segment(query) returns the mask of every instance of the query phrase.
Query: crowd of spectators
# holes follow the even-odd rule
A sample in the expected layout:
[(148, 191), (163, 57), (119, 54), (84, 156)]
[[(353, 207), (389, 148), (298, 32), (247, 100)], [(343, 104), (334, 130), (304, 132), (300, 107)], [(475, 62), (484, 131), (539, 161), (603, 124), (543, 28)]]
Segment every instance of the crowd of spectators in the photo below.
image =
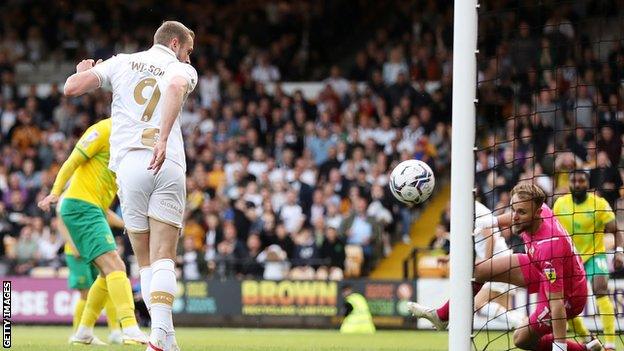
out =
[[(381, 2), (233, 1), (198, 5), (176, 2), (151, 8), (149, 0), (126, 3), (105, 0), (95, 7), (65, 1), (46, 7), (9, 1), (2, 12), (3, 26), (0, 32), (0, 143), (0, 232), (3, 236), (2, 257), (13, 274), (28, 273), (36, 265), (60, 265), (61, 240), (56, 232), (56, 217), (38, 211), (35, 202), (48, 192), (57, 170), (86, 126), (109, 115), (110, 94), (100, 91), (74, 100), (63, 97), (54, 81), (45, 97), (38, 95), (36, 86), (20, 91), (14, 72), (18, 63), (45, 60), (75, 61), (83, 57), (105, 58), (117, 52), (131, 52), (149, 47), (154, 28), (172, 13), (195, 30), (196, 40), (192, 61), (199, 74), (198, 86), (185, 105), (181, 118), (188, 160), (188, 205), (178, 261), (182, 276), (189, 279), (207, 276), (330, 278), (337, 279), (350, 270), (351, 247), (359, 247), (365, 275), (398, 239), (407, 241), (414, 212), (396, 203), (386, 188), (388, 171), (399, 161), (415, 157), (431, 164), (439, 179), (448, 173), (450, 158), (452, 4), (430, 0), (425, 2), (397, 1), (390, 16)], [(518, 181), (533, 180), (554, 196), (567, 191), (567, 170), (586, 167), (591, 173), (591, 184), (617, 209), (623, 208), (621, 163), (624, 113), (621, 81), (624, 76), (624, 56), (621, 11), (616, 1), (564, 2), (544, 1), (537, 10), (509, 1), (486, 1), (482, 4), (479, 29), (476, 179), (479, 200), (497, 212), (508, 210), (509, 191)], [(312, 80), (322, 83), (321, 93), (311, 98), (299, 90), (286, 94), (279, 84), (293, 80)], [(447, 222), (427, 234), (435, 247), (448, 252)], [(117, 237), (128, 258), (132, 255), (121, 235)], [(266, 86), (276, 83), (270, 95)]]
[[(620, 227), (624, 225), (622, 218), (624, 207), (624, 164), (622, 157), (624, 122), (624, 37), (622, 33), (622, 9), (613, 1), (591, 1), (587, 2), (553, 2), (541, 8), (488, 8), (489, 13), (480, 18), (478, 108), (478, 150), (476, 154), (476, 182), (480, 200), (497, 214), (509, 211), (510, 189), (519, 182), (531, 181), (543, 188), (549, 197), (548, 204), (552, 206), (557, 197), (569, 192), (569, 171), (584, 169), (590, 174), (590, 188), (605, 198), (617, 212)], [(510, 246), (517, 251), (523, 251), (522, 240), (508, 232), (504, 232)], [(531, 9), (534, 16), (527, 15)]]
[[(289, 53), (315, 47), (299, 34), (300, 16), (312, 13), (306, 30), (325, 32), (318, 14), (352, 7), (344, 5), (319, 5), (315, 2), (261, 2), (261, 8), (244, 1), (216, 2), (205, 7), (174, 2), (155, 12), (177, 8), (178, 18), (195, 29), (196, 39), (192, 60), (199, 74), (199, 85), (187, 101), (180, 118), (185, 141), (188, 168), (186, 220), (179, 248), (178, 266), (186, 280), (214, 276), (339, 279), (344, 276), (366, 275), (379, 259), (390, 252), (393, 241), (408, 240), (414, 211), (399, 205), (392, 197), (387, 186), (389, 170), (401, 160), (415, 158), (427, 161), (442, 180), (450, 165), (450, 41), (442, 36), (450, 31), (449, 7), (432, 1), (418, 11), (408, 1), (396, 3), (405, 17), (387, 28), (378, 23), (369, 37), (364, 30), (353, 41), (361, 41), (365, 50), (349, 52), (347, 56), (321, 64), (312, 59), (301, 72)], [(42, 97), (34, 84), (22, 94), (12, 72), (19, 62), (47, 59), (72, 60), (84, 57), (104, 58), (118, 52), (130, 52), (148, 47), (157, 22), (143, 28), (134, 16), (162, 17), (148, 13), (145, 0), (128, 4), (111, 1), (100, 4), (106, 11), (79, 4), (70, 13), (65, 1), (45, 8), (9, 2), (1, 15), (7, 20), (0, 35), (0, 67), (3, 79), (0, 88), (0, 194), (0, 226), (3, 269), (11, 274), (28, 274), (35, 266), (62, 266), (62, 241), (56, 230), (56, 216), (41, 212), (35, 204), (48, 193), (56, 173), (81, 133), (93, 122), (110, 115), (110, 94), (102, 90), (74, 99), (65, 98), (55, 82)], [(301, 90), (286, 95), (278, 82), (298, 78), (319, 80), (323, 87), (317, 97), (307, 99)], [(361, 13), (343, 23), (368, 22), (379, 6), (362, 7), (363, 2), (353, 6)], [(123, 235), (115, 233), (125, 258), (132, 262), (132, 253)], [(274, 93), (267, 93), (266, 82), (278, 81)], [(329, 47), (338, 40), (334, 37), (327, 40)], [(64, 13), (58, 19), (48, 13)], [(255, 9), (244, 13), (245, 5)]]
[[(536, 17), (516, 20), (513, 24), (505, 19), (518, 18), (517, 9), (498, 12), (498, 19), (488, 16), (480, 22), (482, 37), (480, 50), (483, 54), (479, 69), (479, 102), (478, 107), (480, 149), (477, 153), (477, 182), (486, 205), (494, 209), (504, 208), (509, 199), (509, 191), (518, 181), (532, 179), (550, 195), (555, 196), (568, 192), (568, 171), (575, 169), (585, 169), (591, 173), (590, 186), (595, 189), (615, 207), (621, 196), (622, 178), (622, 135), (624, 123), (624, 107), (622, 103), (624, 71), (624, 38), (620, 32), (614, 32), (609, 29), (622, 27), (622, 10), (608, 2), (565, 3)], [(496, 36), (489, 29), (496, 28)]]

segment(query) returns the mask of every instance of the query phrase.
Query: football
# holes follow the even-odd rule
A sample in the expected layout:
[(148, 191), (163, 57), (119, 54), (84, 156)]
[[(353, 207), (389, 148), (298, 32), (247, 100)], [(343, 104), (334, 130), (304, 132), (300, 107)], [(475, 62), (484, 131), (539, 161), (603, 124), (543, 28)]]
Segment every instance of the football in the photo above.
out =
[(396, 199), (405, 204), (410, 205), (418, 204), (427, 200), (431, 195), (435, 185), (435, 178), (432, 170), (425, 162), (413, 159), (401, 162), (395, 167), (391, 173), (389, 185), (392, 193)]

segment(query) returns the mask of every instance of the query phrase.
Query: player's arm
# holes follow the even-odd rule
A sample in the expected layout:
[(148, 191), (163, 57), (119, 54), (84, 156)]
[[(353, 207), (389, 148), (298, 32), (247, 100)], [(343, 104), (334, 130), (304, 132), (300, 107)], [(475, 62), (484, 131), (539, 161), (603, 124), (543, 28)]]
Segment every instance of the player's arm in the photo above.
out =
[(49, 211), (51, 204), (57, 203), (62, 192), (65, 186), (77, 168), (89, 159), (78, 149), (74, 148), (71, 154), (61, 167), (57, 175), (52, 188), (51, 193), (38, 203), (38, 207), (45, 211)]
[(563, 290), (559, 292), (549, 292), (549, 305), (551, 312), (553, 335), (555, 342), (566, 343), (566, 337), (567, 319), (566, 312), (564, 304), (564, 295)]
[(502, 214), (495, 217), (497, 219), (497, 223), (499, 227), (501, 229), (510, 227), (512, 223), (512, 219), (511, 212), (507, 212)]
[(107, 212), (107, 220), (109, 224), (111, 227), (123, 229), (124, 227), (124, 222), (120, 216), (110, 209), (108, 209)]
[(605, 225), (605, 233), (610, 233), (614, 236), (615, 244), (616, 250), (615, 248), (614, 264), (614, 268), (617, 270), (624, 268), (624, 233), (622, 230), (618, 230), (617, 224), (617, 220), (614, 219), (610, 221)]
[(490, 228), (485, 228), (487, 229), (483, 229), (483, 237), (484, 237), (486, 241), (486, 245), (485, 258), (488, 259), (492, 258), (493, 254), (494, 238), (494, 234), (492, 229)]
[(101, 86), (101, 82), (99, 76), (91, 69), (97, 64), (103, 60), (100, 60), (96, 62), (92, 59), (88, 59), (80, 62), (76, 67), (76, 72), (67, 79), (64, 86), (64, 94), (69, 97), (78, 96), (94, 90)]
[(180, 112), (183, 104), (184, 98), (189, 88), (189, 82), (181, 76), (174, 76), (171, 80), (169, 85), (166, 90), (164, 96), (162, 118), (160, 127), (159, 138), (154, 147), (154, 152), (153, 157), (147, 170), (154, 170), (154, 173), (157, 173), (161, 167), (166, 157), (166, 147), (169, 136), (174, 123)]

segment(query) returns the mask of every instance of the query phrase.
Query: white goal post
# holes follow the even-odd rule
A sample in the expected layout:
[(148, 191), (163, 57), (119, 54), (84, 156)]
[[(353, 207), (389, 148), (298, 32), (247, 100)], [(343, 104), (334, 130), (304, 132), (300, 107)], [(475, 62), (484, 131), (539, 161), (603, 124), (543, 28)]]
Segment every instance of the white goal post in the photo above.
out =
[(475, 110), (477, 83), (476, 79), (477, 32), (478, 10), (477, 0), (456, 0), (454, 4), (453, 75), (452, 100), (452, 123), (451, 186), (450, 283), (453, 288), (450, 291), (449, 349), (456, 351), (467, 351), (471, 349), (471, 342), (473, 311), (473, 302), (471, 284), (474, 264), (473, 259), (473, 240), (471, 235), (474, 221), (474, 196), (473, 192), (475, 167), (474, 152), (476, 123)]

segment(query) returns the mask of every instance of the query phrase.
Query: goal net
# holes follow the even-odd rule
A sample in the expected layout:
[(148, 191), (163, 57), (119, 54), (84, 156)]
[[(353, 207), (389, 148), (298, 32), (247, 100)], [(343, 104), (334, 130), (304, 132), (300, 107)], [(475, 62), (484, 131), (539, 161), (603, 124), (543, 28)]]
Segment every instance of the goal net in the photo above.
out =
[[(583, 261), (589, 288), (585, 308), (574, 323), (568, 323), (568, 339), (586, 343), (588, 331), (606, 346), (614, 345), (622, 349), (624, 274), (614, 266), (615, 248), (624, 244), (617, 239), (617, 230), (624, 230), (624, 189), (621, 184), (624, 173), (622, 157), (624, 122), (624, 4), (620, 1), (580, 1), (488, 1), (481, 3), (478, 9), (476, 131), (475, 166), (475, 199), (498, 216), (510, 212), (510, 191), (517, 183), (528, 182), (539, 186), (547, 195), (546, 205), (555, 210), (555, 216), (572, 236), (576, 251)], [(536, 294), (528, 294), (526, 289), (499, 283), (485, 286), (476, 296), (473, 323), (473, 348), (479, 350), (519, 349), (514, 343), (513, 332), (536, 308)], [(524, 254), (525, 244), (520, 236), (501, 225), (490, 238), (487, 232), (474, 235), (475, 262), (487, 255), (508, 255), (508, 250)], [(475, 210), (475, 222), (487, 212), (477, 204)]]

